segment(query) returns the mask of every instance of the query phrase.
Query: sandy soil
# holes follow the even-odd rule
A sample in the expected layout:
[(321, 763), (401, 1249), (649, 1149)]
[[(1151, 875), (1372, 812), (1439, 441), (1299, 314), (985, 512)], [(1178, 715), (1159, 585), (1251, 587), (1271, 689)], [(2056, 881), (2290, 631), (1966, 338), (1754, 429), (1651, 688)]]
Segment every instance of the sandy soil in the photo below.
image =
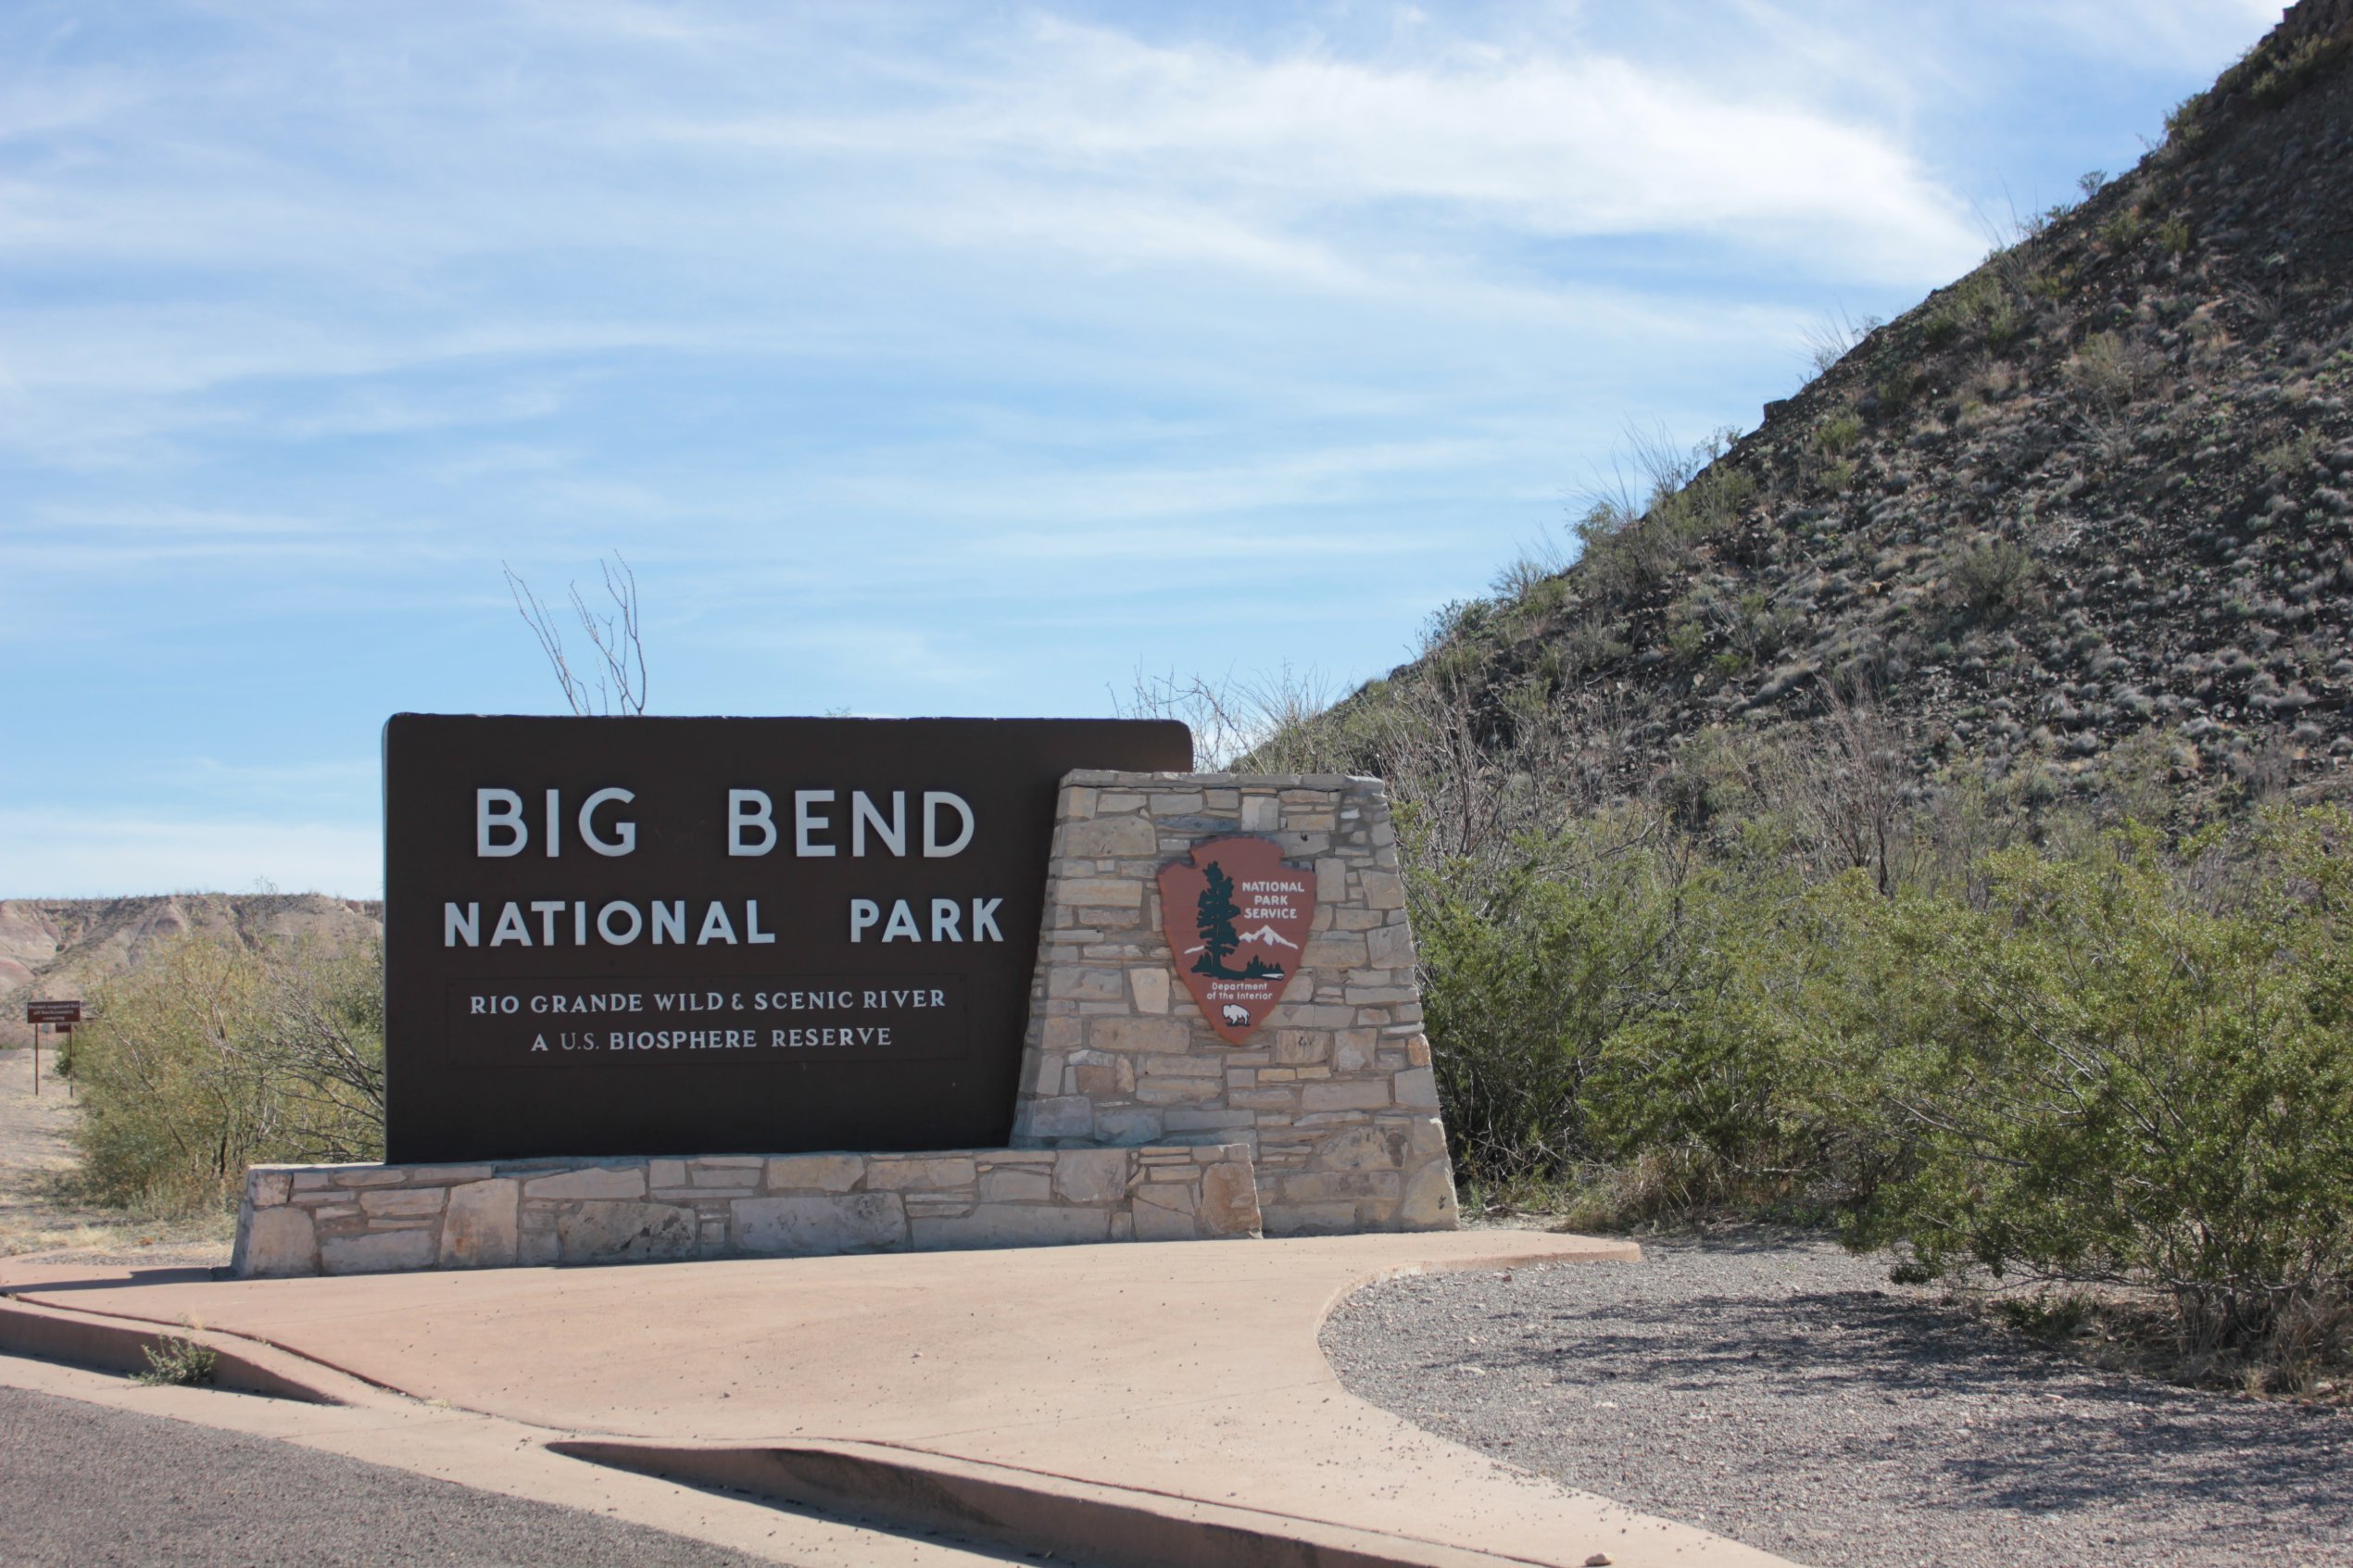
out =
[(31, 1049), (0, 1049), (0, 1255), (41, 1254), (63, 1261), (226, 1265), (231, 1248), (232, 1223), (224, 1216), (164, 1222), (88, 1204), (73, 1194), (69, 1179), (76, 1161), (70, 1137), (76, 1109), (67, 1083), (54, 1075), (55, 1053), (43, 1049), (40, 1092), (34, 1095)]

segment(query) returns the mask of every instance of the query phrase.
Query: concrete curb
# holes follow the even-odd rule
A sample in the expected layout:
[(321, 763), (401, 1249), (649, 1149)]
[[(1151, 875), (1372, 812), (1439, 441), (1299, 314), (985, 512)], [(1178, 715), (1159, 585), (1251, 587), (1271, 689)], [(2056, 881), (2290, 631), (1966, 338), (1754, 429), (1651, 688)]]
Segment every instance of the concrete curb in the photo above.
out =
[(133, 1374), (148, 1371), (147, 1350), (170, 1337), (192, 1340), (215, 1353), (214, 1386), (236, 1391), (328, 1406), (347, 1402), (323, 1387), (299, 1358), (244, 1341), (233, 1341), (200, 1328), (161, 1329), (79, 1311), (53, 1309), (0, 1296), (0, 1352)]
[[(936, 1532), (982, 1544), (1146, 1568), (1494, 1568), (1529, 1560), (966, 1460), (878, 1443), (827, 1441), (742, 1446), (554, 1436), (535, 1445), (552, 1454), (688, 1486), (721, 1488), (897, 1532)], [(195, 1327), (178, 1330), (0, 1297), (0, 1352), (133, 1375), (147, 1369), (146, 1348), (168, 1337), (188, 1338), (215, 1351), (215, 1388), (329, 1407), (410, 1403), (408, 1399), (271, 1345)]]
[(739, 1492), (893, 1530), (935, 1532), (1024, 1552), (1042, 1552), (1132, 1568), (1492, 1568), (1529, 1561), (1262, 1512), (1212, 1504), (870, 1443), (819, 1440), (775, 1447), (566, 1439), (547, 1444), (552, 1452), (659, 1478)]

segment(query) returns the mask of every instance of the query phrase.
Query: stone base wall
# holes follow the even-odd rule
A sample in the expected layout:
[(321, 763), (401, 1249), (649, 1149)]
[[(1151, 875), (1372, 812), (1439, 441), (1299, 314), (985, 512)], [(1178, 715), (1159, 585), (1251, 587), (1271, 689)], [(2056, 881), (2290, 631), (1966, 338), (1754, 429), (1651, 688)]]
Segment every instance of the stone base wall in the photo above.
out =
[(1204, 1146), (576, 1160), (539, 1160), (459, 1165), (256, 1166), (248, 1173), (232, 1268), (237, 1278), (750, 1256), (792, 1256), (1259, 1236), (1263, 1224), (1247, 1147)]
[[(1244, 1144), (1252, 1152), (1268, 1234), (1453, 1228), (1458, 1214), (1416, 975), (1417, 960), (1384, 784), (1356, 777), (1073, 771), (1060, 791), (1042, 936), (1012, 1142), (1060, 1148), (1166, 1144)], [(1317, 900), (1309, 939), (1278, 1006), (1239, 1048), (1222, 1041), (1196, 1008), (1164, 935), (1157, 872), (1198, 844), (1239, 833), (1274, 840), (1288, 861), (1315, 868)]]

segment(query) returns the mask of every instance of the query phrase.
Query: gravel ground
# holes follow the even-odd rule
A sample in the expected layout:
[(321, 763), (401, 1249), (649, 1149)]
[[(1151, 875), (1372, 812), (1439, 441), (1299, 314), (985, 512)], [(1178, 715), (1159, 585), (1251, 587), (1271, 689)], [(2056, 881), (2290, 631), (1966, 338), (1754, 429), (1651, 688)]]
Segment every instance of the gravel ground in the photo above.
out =
[(1357, 1395), (1485, 1453), (1648, 1512), (1694, 1524), (1820, 1568), (2019, 1564), (2153, 1565), (2353, 1564), (2353, 1412), (2204, 1394), (2090, 1369), (1942, 1305), (1936, 1293), (1889, 1285), (1884, 1261), (1854, 1258), (1818, 1236), (1750, 1230), (1644, 1243), (1645, 1261), (1408, 1278), (1370, 1286), (1340, 1305), (1323, 1331), (1327, 1356)]
[(760, 1559), (593, 1513), (494, 1494), (283, 1443), (0, 1386), (0, 1568), (248, 1568), (259, 1564), (302, 1564), (308, 1568), (403, 1568), (432, 1563), (484, 1568), (768, 1568)]

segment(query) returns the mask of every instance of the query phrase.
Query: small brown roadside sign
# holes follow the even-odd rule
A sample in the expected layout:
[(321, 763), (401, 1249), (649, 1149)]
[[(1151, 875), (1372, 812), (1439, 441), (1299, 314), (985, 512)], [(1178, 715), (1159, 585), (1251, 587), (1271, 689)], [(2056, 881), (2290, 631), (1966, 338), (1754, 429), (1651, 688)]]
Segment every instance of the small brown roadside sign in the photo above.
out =
[(63, 1033), (69, 1033), (81, 1018), (82, 1005), (80, 999), (28, 998), (26, 1019), (33, 1031), (32, 1049), (33, 1092), (37, 1098), (40, 1092), (41, 1062), (41, 1026), (49, 1025)]

